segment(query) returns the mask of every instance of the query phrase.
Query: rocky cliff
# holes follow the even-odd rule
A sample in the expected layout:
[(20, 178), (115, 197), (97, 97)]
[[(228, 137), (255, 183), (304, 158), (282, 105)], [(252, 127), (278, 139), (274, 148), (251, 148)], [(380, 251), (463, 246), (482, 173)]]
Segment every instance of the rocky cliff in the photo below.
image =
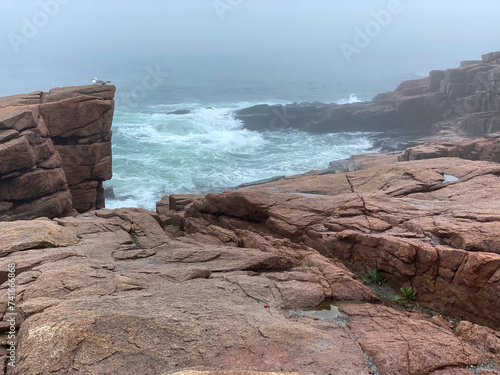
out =
[(445, 135), (451, 132), (466, 136), (479, 136), (500, 131), (500, 51), (481, 56), (483, 60), (463, 62), (459, 68), (431, 72), (426, 78), (404, 82), (393, 92), (378, 95), (372, 102), (343, 105), (331, 105), (319, 103), (308, 103), (285, 105), (259, 105), (238, 111), (235, 116), (242, 120), (246, 128), (259, 131), (276, 130), (287, 128), (293, 128), (316, 133), (322, 133), (344, 131), (380, 131), (419, 136), (440, 133)]
[(113, 114), (115, 87), (109, 85), (60, 88), (51, 90), (47, 93), (41, 92), (0, 98), (0, 220), (13, 220), (46, 217), (52, 218), (69, 212), (74, 209), (80, 212), (104, 207), (103, 181), (111, 178), (111, 126)]

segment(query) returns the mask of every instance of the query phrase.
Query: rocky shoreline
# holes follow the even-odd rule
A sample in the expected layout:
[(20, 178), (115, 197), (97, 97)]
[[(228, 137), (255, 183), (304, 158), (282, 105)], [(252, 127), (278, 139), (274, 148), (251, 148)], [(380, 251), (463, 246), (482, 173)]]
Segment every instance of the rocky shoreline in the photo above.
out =
[(371, 102), (339, 105), (319, 103), (297, 103), (286, 105), (259, 105), (236, 111), (236, 118), (241, 119), (247, 129), (261, 131), (272, 131), (287, 128), (292, 128), (315, 133), (327, 133), (343, 131), (363, 131), (386, 132), (389, 137), (408, 136), (419, 137), (432, 135), (442, 137), (457, 135), (466, 137), (473, 136), (481, 136), (500, 131), (500, 105), (498, 80), (500, 82), (500, 51), (482, 55), (482, 60), (462, 62), (459, 68), (435, 71), (430, 72), (429, 76), (421, 79), (406, 81), (400, 84), (395, 91), (377, 95)]
[[(0, 374), (18, 375), (59, 374), (243, 375), (258, 374), (436, 374), (500, 374), (500, 136), (495, 125), (500, 108), (493, 108), (500, 94), (500, 53), (485, 55), (482, 61), (463, 63), (461, 68), (431, 75), (428, 79), (403, 83), (395, 93), (381, 95), (373, 103), (342, 107), (358, 121), (374, 116), (382, 102), (387, 109), (380, 115), (414, 119), (402, 128), (423, 126), (417, 137), (430, 136), (430, 142), (387, 153), (359, 155), (322, 170), (207, 195), (169, 195), (157, 203), (157, 213), (138, 208), (100, 209), (102, 181), (110, 177), (110, 155), (94, 151), (109, 146), (114, 87), (71, 88), (0, 99), (0, 157), (9, 162), (0, 164), (0, 307), (3, 317), (0, 333), (2, 342)], [(443, 115), (452, 105), (471, 96), (483, 100), (472, 112)], [(418, 118), (409, 116), (430, 103), (441, 103), (437, 122), (430, 124), (427, 112)], [(392, 296), (404, 287), (415, 296), (397, 303)], [(378, 283), (363, 282), (363, 275), (376, 269), (380, 276)], [(34, 174), (48, 183), (27, 183)], [(14, 363), (12, 357), (11, 335), (15, 336)], [(77, 194), (81, 186), (90, 186), (86, 194)], [(310, 308), (327, 309), (313, 314)]]

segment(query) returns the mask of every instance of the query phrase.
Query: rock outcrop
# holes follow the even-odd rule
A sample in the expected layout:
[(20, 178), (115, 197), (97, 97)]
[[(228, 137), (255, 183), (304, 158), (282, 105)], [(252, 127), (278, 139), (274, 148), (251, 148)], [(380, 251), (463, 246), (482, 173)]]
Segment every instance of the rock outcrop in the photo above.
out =
[(468, 139), (458, 142), (453, 143), (449, 142), (437, 142), (427, 143), (407, 149), (399, 158), (402, 161), (406, 161), (428, 159), (443, 157), (455, 157), (470, 160), (480, 160), (500, 163), (500, 133), (496, 133), (489, 138), (479, 139)]
[(242, 229), (286, 239), (314, 248), (327, 257), (341, 260), (353, 270), (364, 272), (377, 267), (394, 287), (411, 286), (418, 294), (421, 304), (450, 315), (462, 317), (494, 326), (500, 326), (500, 279), (498, 273), (500, 265), (500, 220), (498, 203), (500, 199), (500, 165), (495, 163), (448, 158), (433, 159), (400, 163), (341, 174), (290, 177), (274, 183), (218, 194), (210, 194), (186, 208), (183, 225), (188, 232), (210, 232), (210, 227), (217, 226), (236, 233), (236, 241), (246, 242), (239, 234)]
[(324, 133), (344, 131), (380, 131), (417, 136), (433, 134), (448, 135), (452, 133), (467, 136), (479, 136), (500, 131), (500, 51), (482, 56), (482, 60), (463, 62), (459, 68), (431, 72), (428, 77), (417, 80), (405, 81), (393, 92), (378, 95), (371, 102), (340, 105), (316, 103), (308, 103), (285, 105), (260, 105), (244, 109), (236, 112), (236, 117), (243, 121), (245, 127), (252, 130), (265, 131), (272, 131), (288, 128), (293, 128), (315, 133)]
[(113, 114), (115, 86), (88, 86), (53, 89), (47, 93), (41, 92), (0, 98), (0, 220), (13, 220), (60, 216), (74, 209), (80, 212), (104, 207), (103, 181), (111, 178), (111, 126)]
[[(328, 260), (312, 249), (279, 240), (272, 240), (261, 248), (248, 248), (205, 242), (201, 243), (189, 238), (174, 240), (165, 234), (153, 213), (140, 209), (103, 210), (73, 218), (25, 222), (8, 239), (0, 238), (1, 247), (30, 233), (30, 239), (9, 247), (8, 255), (2, 258), (0, 268), (7, 271), (7, 264), (15, 263), (17, 268), (18, 344), (17, 364), (8, 374), (39, 374), (42, 368), (44, 373), (127, 374), (137, 373), (156, 374), (171, 374), (180, 370), (271, 371), (294, 371), (323, 374), (339, 369), (348, 374), (369, 374), (363, 352), (357, 343), (344, 329), (333, 323), (310, 320), (290, 320), (284, 308), (298, 308), (319, 303), (332, 295), (351, 296), (361, 301), (377, 301), (373, 293), (342, 265)], [(64, 240), (52, 241), (36, 228), (41, 224), (60, 228)], [(0, 304), (4, 317), (7, 310), (7, 291), (5, 287), (1, 292)], [(4, 232), (12, 223), (0, 223), (0, 233)], [(48, 248), (39, 244), (50, 244), (54, 246)], [(6, 272), (0, 275), (6, 280)]]
[[(245, 229), (230, 231), (212, 224), (176, 239), (165, 233), (156, 214), (142, 209), (98, 210), (63, 219), (26, 221), (11, 231), (13, 223), (0, 222), (0, 236), (0, 248), (5, 256), (0, 260), (0, 279), (7, 281), (7, 264), (16, 264), (16, 352), (15, 367), (0, 367), (0, 374), (17, 375), (32, 375), (44, 373), (85, 374), (212, 375), (271, 374), (373, 374), (416, 374), (471, 373), (472, 366), (494, 369), (500, 344), (498, 331), (463, 320), (457, 328), (439, 316), (431, 317), (416, 311), (401, 311), (378, 304), (373, 292), (339, 262), (326, 257), (307, 245)], [(342, 304), (342, 319), (331, 318), (320, 320), (303, 317), (301, 308), (321, 304), (325, 300), (358, 300)], [(8, 282), (0, 287), (0, 308), (5, 321), (8, 311)], [(6, 342), (10, 324), (0, 326), (0, 337)], [(233, 218), (226, 219), (243, 226), (244, 221)], [(51, 235), (47, 236), (41, 226), (49, 227)], [(7, 344), (0, 353), (5, 361)]]

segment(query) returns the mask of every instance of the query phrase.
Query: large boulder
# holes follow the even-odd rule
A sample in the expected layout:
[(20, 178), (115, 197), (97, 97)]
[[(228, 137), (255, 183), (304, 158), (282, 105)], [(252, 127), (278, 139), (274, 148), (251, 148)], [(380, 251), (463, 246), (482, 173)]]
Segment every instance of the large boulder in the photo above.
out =
[(30, 94), (0, 98), (0, 220), (18, 220), (44, 216), (52, 218), (65, 214), (75, 209), (81, 212), (104, 207), (103, 189), (102, 182), (111, 178), (111, 127), (114, 105), (113, 98), (116, 87), (108, 85), (59, 88), (51, 90), (47, 93), (37, 92)]

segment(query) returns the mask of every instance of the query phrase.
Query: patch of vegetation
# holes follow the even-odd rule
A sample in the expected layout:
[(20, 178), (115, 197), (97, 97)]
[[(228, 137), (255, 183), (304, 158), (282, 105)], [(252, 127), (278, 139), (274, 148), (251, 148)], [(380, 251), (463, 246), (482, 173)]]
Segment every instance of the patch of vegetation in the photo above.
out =
[(380, 286), (386, 281), (380, 273), (378, 269), (376, 268), (370, 271), (369, 271), (362, 276), (362, 280), (367, 283), (371, 283), (376, 284)]
[(301, 260), (300, 267), (305, 268), (309, 268), (314, 266), (314, 262), (308, 257), (301, 257)]
[(413, 303), (418, 307), (419, 306), (420, 306), (418, 302), (416, 302), (416, 293), (417, 292), (413, 291), (412, 287), (406, 288), (402, 287), (401, 289), (400, 287), (401, 294), (394, 297), (396, 301), (400, 301), (407, 305)]

